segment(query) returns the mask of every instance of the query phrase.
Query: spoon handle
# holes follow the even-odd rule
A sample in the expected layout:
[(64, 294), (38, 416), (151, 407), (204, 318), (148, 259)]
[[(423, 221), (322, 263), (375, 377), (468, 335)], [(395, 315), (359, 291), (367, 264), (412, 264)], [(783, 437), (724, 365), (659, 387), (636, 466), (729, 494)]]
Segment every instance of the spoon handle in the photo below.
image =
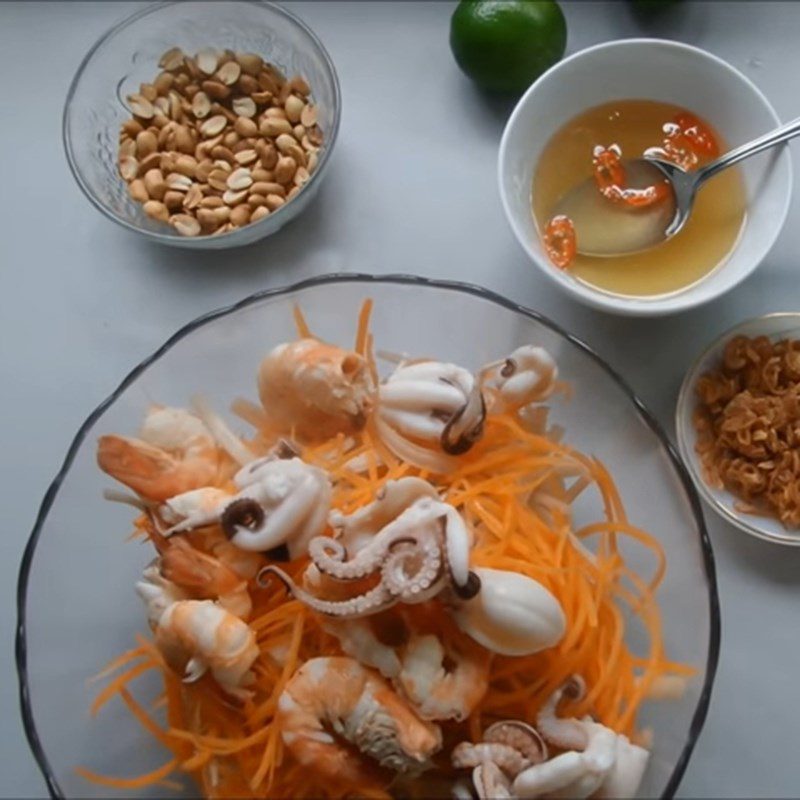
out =
[(765, 134), (726, 153), (714, 161), (695, 172), (696, 181), (698, 185), (723, 170), (750, 156), (783, 142), (800, 135), (800, 118), (797, 118)]

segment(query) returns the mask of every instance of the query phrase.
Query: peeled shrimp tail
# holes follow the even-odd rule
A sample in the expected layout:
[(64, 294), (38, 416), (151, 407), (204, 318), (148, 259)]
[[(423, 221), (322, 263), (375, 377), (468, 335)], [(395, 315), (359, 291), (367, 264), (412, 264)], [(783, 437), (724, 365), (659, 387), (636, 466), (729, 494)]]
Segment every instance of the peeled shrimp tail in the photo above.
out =
[(210, 600), (183, 600), (171, 604), (160, 618), (156, 632), (156, 643), (169, 663), (178, 671), (183, 671), (186, 679), (195, 680), (208, 669), (222, 689), (232, 696), (242, 698), (250, 694), (244, 687), (252, 680), (251, 668), (259, 653), (254, 633), (246, 623)]

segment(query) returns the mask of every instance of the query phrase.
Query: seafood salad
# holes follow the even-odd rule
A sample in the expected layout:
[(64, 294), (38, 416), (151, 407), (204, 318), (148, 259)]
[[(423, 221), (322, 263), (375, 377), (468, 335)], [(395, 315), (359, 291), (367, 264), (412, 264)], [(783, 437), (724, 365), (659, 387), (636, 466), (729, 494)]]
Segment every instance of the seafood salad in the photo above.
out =
[[(197, 396), (184, 408), (152, 406), (136, 435), (101, 435), (97, 452), (99, 468), (127, 488), (109, 490), (106, 497), (135, 507), (134, 534), (153, 555), (136, 585), (150, 633), (107, 667), (92, 711), (119, 700), (170, 755), (144, 776), (109, 776), (79, 766), (82, 776), (106, 786), (136, 790), (156, 783), (179, 789), (189, 776), (205, 797), (454, 797), (458, 798), (635, 797), (647, 767), (653, 733), (636, 724), (641, 703), (678, 693), (692, 670), (665, 655), (655, 595), (666, 565), (658, 541), (628, 520), (613, 479), (602, 463), (569, 445), (569, 434), (548, 422), (548, 398), (569, 391), (549, 353), (533, 341), (474, 369), (426, 357), (390, 356), (375, 360), (368, 299), (361, 309), (353, 350), (317, 338), (296, 308), (297, 338), (276, 346), (255, 366), (258, 402), (233, 397), (229, 419)], [(624, 538), (652, 551), (654, 568), (650, 576), (634, 573), (618, 545)], [(572, 510), (575, 499), (591, 488), (598, 492), (604, 509), (597, 520), (578, 526)], [(131, 684), (151, 671), (159, 675), (163, 691), (154, 706), (135, 696)], [(626, 627), (635, 616), (649, 641), (634, 651), (626, 640)]]

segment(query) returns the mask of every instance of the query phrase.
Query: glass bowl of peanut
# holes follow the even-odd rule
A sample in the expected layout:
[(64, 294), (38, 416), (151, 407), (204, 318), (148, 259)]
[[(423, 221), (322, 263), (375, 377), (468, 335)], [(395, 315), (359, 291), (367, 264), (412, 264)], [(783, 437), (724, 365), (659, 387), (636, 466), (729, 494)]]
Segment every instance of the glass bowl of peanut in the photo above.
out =
[(333, 62), (317, 36), (298, 18), (274, 4), (244, 0), (216, 2), (182, 0), (145, 7), (104, 34), (84, 58), (69, 89), (63, 116), (63, 137), (68, 162), (82, 191), (102, 213), (122, 226), (161, 243), (197, 249), (221, 249), (248, 244), (276, 232), (306, 207), (317, 191), (328, 164), (340, 124), (341, 94)]

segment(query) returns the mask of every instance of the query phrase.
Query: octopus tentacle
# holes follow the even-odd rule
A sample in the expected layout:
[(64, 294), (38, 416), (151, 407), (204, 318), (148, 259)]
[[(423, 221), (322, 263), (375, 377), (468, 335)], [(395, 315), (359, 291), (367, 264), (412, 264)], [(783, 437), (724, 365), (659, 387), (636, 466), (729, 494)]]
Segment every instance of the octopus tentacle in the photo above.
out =
[(355, 597), (339, 601), (329, 601), (318, 598), (299, 587), (287, 573), (275, 566), (270, 565), (262, 568), (257, 577), (257, 583), (263, 587), (269, 585), (269, 576), (273, 575), (278, 578), (295, 598), (311, 609), (323, 615), (345, 619), (352, 619), (373, 614), (390, 608), (398, 602), (397, 598), (393, 597), (382, 583), (370, 590)]
[(469, 556), (472, 540), (470, 532), (455, 508), (440, 500), (432, 486), (418, 479), (394, 482), (371, 506), (368, 512), (347, 517), (333, 512), (330, 520), (339, 530), (341, 538), (318, 536), (309, 541), (308, 550), (311, 561), (307, 573), (345, 582), (374, 578), (377, 583), (368, 591), (348, 599), (328, 601), (294, 586), (290, 578), (272, 566), (261, 573), (263, 578), (273, 573), (281, 578), (294, 596), (311, 608), (329, 616), (352, 619), (384, 610), (397, 603), (413, 604), (427, 601), (449, 589), (464, 597), (473, 596), (480, 588), (480, 580), (469, 569)]
[(443, 517), (442, 534), (444, 551), (448, 570), (456, 589), (466, 586), (469, 576), (469, 557), (471, 546), (471, 537), (468, 529), (461, 516), (452, 507), (448, 507)]
[(561, 699), (565, 696), (574, 699), (580, 699), (585, 693), (586, 688), (585, 683), (580, 676), (575, 675), (553, 693), (542, 707), (537, 716), (536, 726), (541, 735), (549, 742), (563, 749), (581, 751), (585, 750), (589, 742), (589, 734), (586, 725), (580, 720), (569, 718), (560, 718), (555, 715)]
[(435, 540), (417, 540), (399, 543), (392, 550), (384, 561), (381, 571), (381, 581), (389, 593), (406, 603), (424, 602), (440, 591), (444, 586), (440, 548)]
[(378, 534), (370, 543), (349, 560), (346, 548), (340, 541), (329, 537), (317, 537), (309, 543), (309, 554), (313, 562), (321, 572), (339, 580), (355, 580), (365, 577), (379, 569), (385, 558), (392, 541), (397, 538), (397, 532), (387, 532), (388, 535)]
[(439, 498), (437, 490), (428, 482), (420, 478), (407, 476), (396, 480), (389, 480), (381, 488), (372, 502), (347, 516), (337, 509), (330, 510), (329, 524), (339, 531), (341, 540), (347, 548), (354, 552), (362, 549), (383, 529), (415, 502), (423, 497)]
[(482, 436), (486, 417), (486, 405), (483, 395), (477, 382), (475, 382), (472, 388), (467, 394), (466, 402), (446, 422), (441, 434), (440, 441), (443, 451), (451, 455), (459, 455), (468, 451)]

